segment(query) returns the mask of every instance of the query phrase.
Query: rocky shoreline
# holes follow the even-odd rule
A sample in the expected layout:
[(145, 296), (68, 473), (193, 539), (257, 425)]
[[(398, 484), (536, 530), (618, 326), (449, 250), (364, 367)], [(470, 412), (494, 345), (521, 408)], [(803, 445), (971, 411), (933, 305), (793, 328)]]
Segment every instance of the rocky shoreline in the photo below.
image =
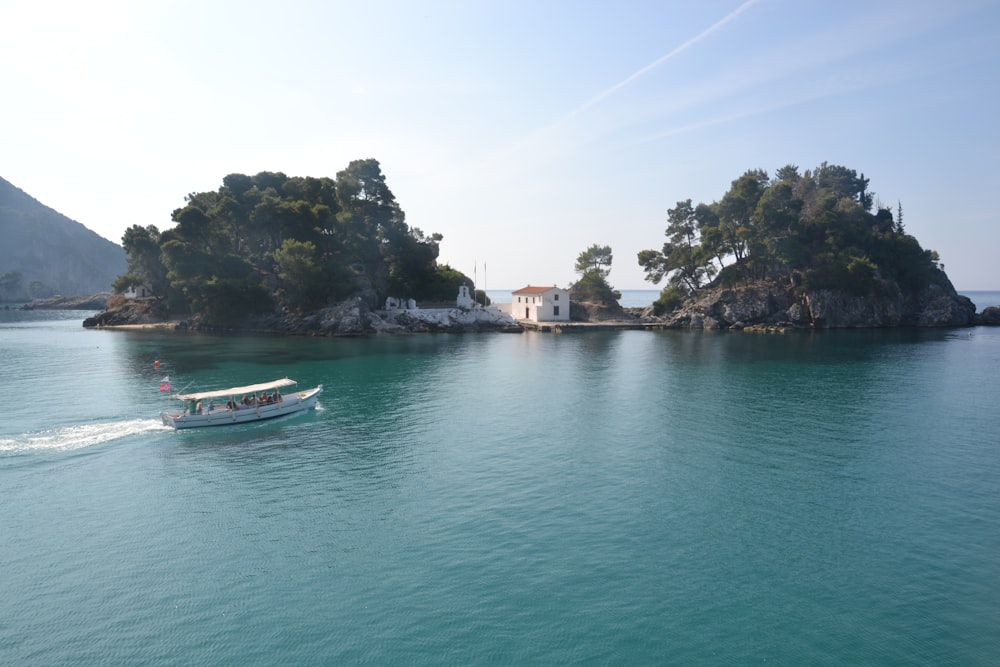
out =
[[(835, 291), (817, 291), (798, 294), (791, 288), (763, 282), (731, 288), (706, 290), (692, 298), (680, 308), (661, 317), (654, 314), (653, 307), (623, 308), (617, 303), (571, 303), (571, 323), (595, 323), (657, 329), (739, 330), (751, 332), (787, 332), (801, 330), (856, 328), (1000, 326), (1000, 306), (991, 306), (978, 313), (970, 299), (932, 284), (916, 300), (891, 291), (877, 299), (858, 297)], [(363, 336), (383, 333), (476, 332), (521, 332), (524, 328), (509, 316), (493, 308), (418, 308), (382, 310), (371, 309), (363, 299), (353, 298), (311, 314), (284, 313), (253, 318), (236, 327), (207, 326), (196, 318), (171, 318), (159, 299), (134, 299), (115, 309), (104, 309), (111, 295), (106, 293), (89, 297), (55, 298), (35, 301), (21, 308), (101, 310), (83, 322), (85, 328), (154, 329), (315, 336)]]
[(790, 285), (763, 281), (737, 287), (706, 290), (696, 295), (680, 308), (662, 318), (664, 328), (700, 329), (773, 330), (918, 327), (917, 328), (983, 326), (1000, 326), (1000, 307), (987, 307), (979, 314), (970, 299), (939, 285), (929, 285), (916, 295), (905, 296), (894, 284), (885, 284), (879, 295), (857, 296), (834, 290), (816, 290), (799, 293)]
[(1000, 326), (1000, 306), (990, 306), (977, 313), (971, 299), (939, 286), (930, 284), (918, 297), (906, 299), (898, 289), (888, 289), (878, 298), (853, 296), (842, 291), (818, 290), (799, 294), (790, 286), (762, 281), (738, 287), (707, 289), (693, 296), (677, 310), (661, 316), (654, 315), (654, 308), (615, 308), (606, 304), (572, 303), (572, 320), (596, 322), (617, 320), (642, 323), (648, 328), (718, 330), (739, 330), (751, 332), (786, 332), (800, 330), (863, 328)]
[(84, 328), (143, 329), (164, 329), (207, 332), (230, 332), (309, 336), (362, 336), (383, 333), (418, 333), (441, 332), (463, 333), (486, 332), (522, 332), (522, 328), (513, 318), (492, 308), (422, 308), (373, 310), (361, 298), (353, 298), (313, 313), (304, 314), (286, 313), (250, 318), (238, 326), (222, 327), (205, 324), (195, 317), (187, 319), (169, 319), (159, 299), (135, 299), (116, 309), (103, 311), (84, 320)]

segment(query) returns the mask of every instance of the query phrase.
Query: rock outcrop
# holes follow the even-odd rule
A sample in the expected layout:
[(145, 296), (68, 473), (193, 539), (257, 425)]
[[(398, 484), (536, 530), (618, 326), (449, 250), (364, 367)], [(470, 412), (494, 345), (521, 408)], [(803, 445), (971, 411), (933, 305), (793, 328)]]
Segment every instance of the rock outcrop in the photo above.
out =
[(985, 308), (977, 317), (976, 323), (988, 326), (1000, 326), (1000, 306), (993, 306)]
[(588, 322), (595, 323), (634, 320), (635, 316), (622, 307), (617, 301), (611, 303), (586, 301), (582, 302), (571, 301), (570, 308), (570, 320), (577, 322)]
[(380, 333), (465, 332), (520, 330), (518, 326), (510, 316), (491, 308), (420, 308), (373, 310), (364, 299), (356, 297), (305, 316), (289, 314), (266, 318), (258, 318), (250, 323), (250, 329), (258, 331), (302, 335), (329, 336), (356, 336)]
[(125, 301), (122, 305), (108, 310), (104, 310), (93, 316), (84, 320), (83, 324), (84, 328), (94, 328), (115, 326), (155, 324), (168, 321), (169, 317), (165, 304), (161, 300), (154, 298), (145, 298)]
[(599, 323), (617, 322), (635, 320), (634, 315), (627, 312), (619, 303), (620, 293), (613, 290), (602, 276), (589, 278), (585, 276), (570, 286), (570, 321), (575, 322)]
[[(364, 299), (355, 297), (316, 312), (304, 315), (288, 313), (254, 317), (238, 325), (223, 327), (204, 324), (198, 317), (174, 323), (173, 328), (203, 331), (232, 331), (311, 336), (358, 336), (379, 333), (515, 331), (522, 330), (510, 316), (492, 308), (462, 308), (372, 310)], [(128, 301), (120, 307), (102, 312), (84, 321), (84, 327), (133, 326), (167, 322), (168, 317), (162, 302), (156, 299), (138, 299)]]
[(840, 290), (818, 290), (799, 292), (791, 285), (768, 280), (746, 285), (702, 290), (679, 309), (661, 318), (664, 326), (670, 328), (714, 329), (741, 329), (750, 327), (809, 328), (873, 328), (907, 326), (926, 327), (968, 326), (975, 320), (975, 307), (971, 300), (939, 285), (931, 284), (915, 296), (906, 297), (894, 284), (879, 284), (878, 290), (864, 296), (856, 296)]

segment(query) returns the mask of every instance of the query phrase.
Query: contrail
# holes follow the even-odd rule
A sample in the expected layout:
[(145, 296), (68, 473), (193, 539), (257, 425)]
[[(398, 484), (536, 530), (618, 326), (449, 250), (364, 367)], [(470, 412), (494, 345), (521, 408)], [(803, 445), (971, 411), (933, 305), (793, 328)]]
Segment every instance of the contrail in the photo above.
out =
[(735, 10), (708, 28), (671, 51), (645, 66), (618, 83), (597, 95), (569, 114), (569, 116), (574, 116), (587, 110), (631, 83), (648, 72), (702, 41), (736, 18), (760, 0), (747, 0)]
[(707, 38), (761, 0), (747, 0), (736, 9), (700, 33), (664, 55), (640, 69), (618, 83), (602, 92), (580, 106), (532, 132), (520, 139), (481, 160), (479, 167), (475, 171), (481, 173), (491, 164), (495, 164), (523, 150), (540, 139), (628, 85), (648, 72)]

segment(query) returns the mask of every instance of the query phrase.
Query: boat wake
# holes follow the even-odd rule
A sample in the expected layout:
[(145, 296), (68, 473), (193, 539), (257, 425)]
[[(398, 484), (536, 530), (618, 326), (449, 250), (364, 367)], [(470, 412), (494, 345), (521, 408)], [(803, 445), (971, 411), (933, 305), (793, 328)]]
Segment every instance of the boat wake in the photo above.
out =
[(150, 419), (138, 419), (125, 421), (105, 422), (78, 425), (22, 434), (12, 438), (0, 438), (0, 454), (29, 452), (30, 451), (69, 451), (93, 446), (121, 438), (152, 431), (165, 429), (160, 420)]

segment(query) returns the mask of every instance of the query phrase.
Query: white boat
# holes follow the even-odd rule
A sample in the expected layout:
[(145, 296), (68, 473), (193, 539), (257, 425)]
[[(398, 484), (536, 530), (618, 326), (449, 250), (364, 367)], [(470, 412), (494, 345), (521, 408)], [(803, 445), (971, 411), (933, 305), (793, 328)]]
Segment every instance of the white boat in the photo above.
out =
[(161, 417), (164, 425), (178, 429), (226, 425), (256, 421), (277, 417), (302, 411), (315, 407), (324, 386), (319, 385), (311, 389), (282, 394), (280, 389), (298, 384), (293, 380), (285, 378), (270, 382), (210, 391), (172, 395), (177, 399), (186, 403), (182, 410), (161, 412)]

